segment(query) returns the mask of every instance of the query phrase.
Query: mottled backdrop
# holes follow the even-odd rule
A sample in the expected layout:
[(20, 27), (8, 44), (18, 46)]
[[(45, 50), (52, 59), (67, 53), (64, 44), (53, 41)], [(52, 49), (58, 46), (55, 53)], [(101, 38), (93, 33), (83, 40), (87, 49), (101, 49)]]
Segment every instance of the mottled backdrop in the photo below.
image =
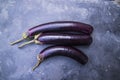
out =
[[(105, 0), (107, 1), (101, 0), (0, 0), (0, 80), (120, 80), (120, 6), (111, 0)], [(76, 47), (82, 50), (89, 58), (89, 62), (84, 66), (73, 60), (69, 58), (60, 56), (50, 58), (44, 61), (34, 72), (31, 70), (34, 65), (37, 61), (35, 56), (44, 48), (48, 46), (44, 45), (38, 45), (32, 44), (25, 47), (21, 49), (17, 48), (19, 44), (12, 46), (9, 45), (9, 42), (13, 41), (21, 37), (22, 32), (23, 32), (30, 28), (39, 24), (48, 22), (53, 21), (57, 21), (60, 20), (68, 20), (84, 22), (90, 24), (94, 27), (94, 31), (92, 35), (93, 39), (93, 43), (89, 46), (82, 46)]]

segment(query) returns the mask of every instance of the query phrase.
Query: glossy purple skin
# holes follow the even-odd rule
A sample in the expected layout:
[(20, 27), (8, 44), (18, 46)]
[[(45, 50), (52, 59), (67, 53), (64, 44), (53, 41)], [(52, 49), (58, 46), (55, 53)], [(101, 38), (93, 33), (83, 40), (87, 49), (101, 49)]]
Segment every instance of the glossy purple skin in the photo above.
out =
[(69, 57), (73, 59), (82, 64), (86, 64), (88, 61), (88, 57), (81, 51), (73, 47), (70, 47), (66, 46), (68, 47), (64, 46), (50, 46), (52, 47), (48, 47), (41, 51), (39, 56), (41, 57), (42, 55), (43, 59), (45, 59), (55, 56), (64, 56)]
[(29, 35), (27, 36), (33, 36), (39, 33), (44, 32), (59, 32), (63, 31), (76, 32), (80, 33), (91, 34), (93, 30), (93, 27), (91, 25), (79, 22), (71, 21), (57, 21), (55, 22), (51, 22), (39, 25), (32, 28), (28, 30), (27, 34)]
[(70, 34), (66, 33), (68, 34), (64, 33), (42, 33), (38, 38), (37, 40), (41, 42), (39, 43), (46, 44), (50, 44), (63, 45), (90, 45), (92, 42), (92, 37), (89, 35), (82, 35), (74, 34)]

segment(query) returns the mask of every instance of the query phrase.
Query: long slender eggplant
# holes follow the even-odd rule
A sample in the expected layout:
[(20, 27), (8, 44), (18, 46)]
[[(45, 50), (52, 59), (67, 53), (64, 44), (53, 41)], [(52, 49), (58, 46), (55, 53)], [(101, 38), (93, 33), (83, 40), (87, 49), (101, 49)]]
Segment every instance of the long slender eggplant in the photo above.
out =
[(47, 44), (62, 45), (88, 45), (92, 43), (92, 37), (89, 35), (81, 35), (75, 34), (61, 33), (42, 33), (37, 35), (36, 35), (34, 39), (19, 46), (20, 47), (22, 47), (26, 45), (27, 44), (33, 43), (40, 44)]
[(52, 46), (48, 47), (41, 51), (39, 55), (37, 56), (38, 62), (33, 68), (34, 71), (36, 67), (37, 68), (40, 64), (41, 62), (48, 58), (55, 56), (64, 56), (69, 57), (84, 65), (85, 64), (88, 62), (88, 57), (81, 51), (73, 47), (70, 47), (66, 46), (68, 47), (64, 46)]
[(68, 32), (75, 32), (87, 34), (91, 34), (93, 30), (93, 27), (91, 25), (79, 22), (73, 21), (56, 21), (54, 22), (50, 22), (42, 24), (39, 25), (29, 29), (27, 32), (23, 33), (23, 37), (20, 39), (16, 41), (11, 43), (12, 45), (17, 43), (25, 39), (27, 39), (30, 38), (28, 39), (34, 38), (32, 37), (42, 32), (59, 32), (63, 31)]

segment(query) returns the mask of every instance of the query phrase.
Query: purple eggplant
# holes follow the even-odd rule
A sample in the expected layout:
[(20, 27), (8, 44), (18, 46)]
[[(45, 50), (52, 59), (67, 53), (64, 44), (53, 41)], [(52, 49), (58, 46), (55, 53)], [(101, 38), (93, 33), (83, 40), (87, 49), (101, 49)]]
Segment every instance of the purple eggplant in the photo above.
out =
[(36, 35), (34, 39), (19, 46), (20, 47), (22, 47), (27, 44), (33, 43), (33, 42), (37, 44), (47, 44), (62, 45), (69, 45), (67, 46), (72, 45), (90, 45), (92, 42), (92, 37), (89, 35), (82, 35), (74, 34), (70, 34), (66, 33), (68, 34), (64, 33), (42, 33), (37, 35)]
[(72, 21), (58, 21), (54, 22), (51, 22), (39, 25), (32, 28), (28, 30), (27, 34), (30, 34), (28, 35), (33, 36), (40, 33), (41, 32), (56, 32), (61, 31), (59, 32), (64, 31), (77, 32), (81, 32), (87, 34), (91, 34), (93, 30), (93, 27), (90, 25), (84, 23)]
[(85, 34), (90, 35), (92, 33), (93, 29), (93, 27), (91, 25), (79, 22), (73, 21), (57, 21), (53, 22), (50, 22), (42, 24), (39, 25), (29, 29), (27, 32), (23, 33), (23, 35), (22, 39), (20, 39), (16, 41), (11, 43), (12, 45), (21, 41), (25, 39), (32, 39), (33, 37), (34, 36), (40, 33), (45, 32), (63, 32), (61, 31), (66, 32), (73, 32)]
[(49, 47), (48, 47), (41, 51), (39, 55), (37, 56), (38, 62), (33, 68), (33, 70), (37, 67), (38, 67), (41, 62), (48, 58), (55, 56), (65, 56), (71, 58), (84, 65), (88, 62), (88, 57), (81, 51), (73, 47), (63, 46), (51, 46)]

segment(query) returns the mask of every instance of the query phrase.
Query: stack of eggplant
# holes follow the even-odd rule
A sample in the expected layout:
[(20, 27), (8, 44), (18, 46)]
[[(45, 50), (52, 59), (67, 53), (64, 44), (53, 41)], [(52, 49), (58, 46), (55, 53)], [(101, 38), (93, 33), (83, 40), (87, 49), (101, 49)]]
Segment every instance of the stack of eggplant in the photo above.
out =
[(93, 27), (91, 25), (79, 22), (73, 21), (54, 21), (56, 22), (52, 22), (41, 24), (39, 25), (29, 29), (27, 32), (23, 33), (23, 37), (20, 39), (16, 41), (11, 43), (11, 45), (15, 44), (19, 42), (20, 42), (25, 39), (29, 40), (29, 41), (24, 43), (19, 46), (19, 48), (20, 48), (26, 45), (31, 43), (42, 44), (42, 45), (45, 44), (52, 44), (53, 46), (48, 47), (41, 51), (39, 55), (37, 56), (38, 62), (33, 68), (33, 70), (37, 67), (38, 67), (41, 62), (46, 59), (50, 57), (57, 56), (57, 55), (70, 57), (71, 58), (77, 61), (82, 64), (86, 64), (88, 62), (88, 58), (82, 51), (77, 49), (77, 48), (71, 46), (73, 46), (90, 45), (92, 42), (92, 38), (90, 34), (93, 32)]

